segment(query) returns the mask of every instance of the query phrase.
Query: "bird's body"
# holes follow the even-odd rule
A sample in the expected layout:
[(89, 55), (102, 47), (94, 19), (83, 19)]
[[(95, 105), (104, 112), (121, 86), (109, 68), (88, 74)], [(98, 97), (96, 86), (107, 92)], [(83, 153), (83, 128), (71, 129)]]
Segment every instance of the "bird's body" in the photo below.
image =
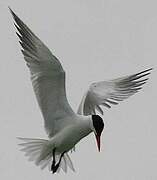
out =
[(107, 81), (92, 83), (83, 97), (78, 109), (77, 113), (74, 112), (69, 104), (66, 96), (65, 79), (65, 72), (60, 62), (43, 43), (14, 12), (10, 9), (12, 15), (15, 21), (15, 26), (18, 32), (16, 33), (19, 37), (23, 55), (27, 65), (30, 71), (33, 88), (40, 108), (44, 119), (45, 128), (49, 138), (48, 140), (27, 138), (19, 138), (24, 142), (19, 145), (23, 146), (22, 152), (23, 150), (32, 162), (34, 160), (36, 165), (40, 165), (42, 169), (43, 169), (52, 162), (51, 171), (54, 173), (61, 168), (66, 172), (69, 166), (73, 171), (74, 169), (72, 162), (68, 154), (69, 151), (72, 150), (79, 141), (93, 131), (96, 137), (98, 149), (100, 152), (100, 137), (104, 127), (104, 124), (102, 119), (97, 113), (103, 114), (102, 106), (109, 108), (113, 105), (119, 104), (118, 102), (128, 98), (140, 90), (142, 86), (147, 80), (146, 76), (150, 74), (151, 69), (148, 69), (139, 73)]
[(73, 148), (79, 141), (90, 133), (92, 132), (92, 121), (91, 116), (86, 116), (77, 115), (77, 116), (73, 118), (76, 118), (76, 122), (75, 122), (64, 128), (59, 132), (51, 138), (50, 139), (50, 143), (52, 143), (56, 148), (57, 146), (57, 150), (56, 152), (60, 154), (61, 153), (65, 151), (67, 151), (67, 152)]

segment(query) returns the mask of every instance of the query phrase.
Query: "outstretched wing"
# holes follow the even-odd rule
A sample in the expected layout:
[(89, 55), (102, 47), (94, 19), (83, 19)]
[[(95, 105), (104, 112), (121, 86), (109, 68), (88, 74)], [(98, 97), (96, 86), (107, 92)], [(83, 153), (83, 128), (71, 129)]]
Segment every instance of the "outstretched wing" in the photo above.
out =
[(143, 84), (145, 84), (148, 79), (149, 78), (145, 78), (151, 73), (149, 72), (153, 69), (148, 69), (146, 70), (132, 75), (119, 78), (108, 81), (104, 81), (91, 84), (88, 91), (87, 91), (83, 97), (78, 109), (78, 114), (87, 115), (96, 113), (95, 110), (99, 111), (102, 115), (103, 114), (103, 110), (101, 109), (100, 105), (102, 105), (108, 108), (111, 108), (111, 105), (115, 105), (118, 104), (119, 101), (124, 101), (122, 100), (126, 99), (136, 93), (141, 89)]
[(22, 50), (23, 55), (28, 67), (29, 67), (31, 75), (31, 79), (38, 103), (42, 112), (45, 122), (45, 127), (48, 134), (52, 136), (56, 133), (67, 124), (70, 122), (60, 121), (58, 124), (58, 119), (63, 119), (63, 118), (68, 120), (67, 116), (74, 114), (74, 113), (69, 104), (66, 97), (65, 86), (65, 73), (59, 61), (50, 51), (36, 35), (26, 26), (14, 12), (10, 9), (13, 17), (16, 23), (15, 26), (18, 31), (17, 34), (20, 40), (20, 43), (23, 49)]

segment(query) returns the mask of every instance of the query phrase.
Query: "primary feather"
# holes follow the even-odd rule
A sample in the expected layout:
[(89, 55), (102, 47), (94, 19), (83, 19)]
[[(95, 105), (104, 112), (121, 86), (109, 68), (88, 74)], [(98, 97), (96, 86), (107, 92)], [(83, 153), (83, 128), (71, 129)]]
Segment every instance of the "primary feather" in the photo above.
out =
[(101, 109), (100, 105), (102, 105), (108, 108), (111, 108), (111, 105), (117, 105), (119, 101), (124, 101), (122, 100), (126, 99), (136, 93), (141, 89), (143, 84), (145, 84), (148, 79), (147, 77), (152, 69), (152, 68), (146, 70), (132, 75), (119, 78), (107, 81), (103, 81), (94, 83), (91, 84), (88, 90), (83, 97), (78, 109), (78, 114), (87, 115), (96, 113), (95, 111), (96, 109), (99, 113), (103, 114), (103, 110)]
[[(14, 12), (10, 9), (11, 12), (16, 23), (15, 26), (18, 31), (17, 34), (20, 39), (20, 43), (22, 47), (22, 51), (25, 60), (30, 70), (31, 75), (31, 79), (35, 94), (36, 94), (37, 100), (43, 115), (45, 122), (45, 127), (49, 137), (51, 137), (64, 127), (70, 123), (66, 117), (74, 114), (74, 113), (69, 104), (66, 97), (65, 84), (65, 73), (59, 61), (50, 51), (38, 37), (26, 26)], [(58, 119), (65, 119), (58, 123)]]

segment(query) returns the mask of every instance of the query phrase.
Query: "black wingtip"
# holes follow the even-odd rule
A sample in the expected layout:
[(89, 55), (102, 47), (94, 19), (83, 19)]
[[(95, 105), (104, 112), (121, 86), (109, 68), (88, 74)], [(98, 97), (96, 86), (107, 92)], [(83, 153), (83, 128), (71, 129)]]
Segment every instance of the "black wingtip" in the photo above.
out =
[(20, 21), (20, 20), (13, 10), (8, 6), (10, 12), (12, 16), (15, 21), (15, 22)]
[(153, 70), (153, 68), (148, 68), (150, 69), (147, 69), (136, 74), (137, 75), (143, 74), (147, 72), (151, 73), (149, 72)]
[(145, 71), (150, 73), (153, 69), (154, 68), (150, 68)]
[(8, 9), (11, 11), (10, 5), (9, 7), (8, 5)]
[(8, 6), (8, 8), (14, 20), (16, 21), (17, 16), (12, 9)]
[(141, 78), (149, 75), (153, 69), (154, 68), (151, 68), (147, 69), (138, 73), (135, 74), (129, 77), (133, 80), (137, 80)]
[(9, 5), (8, 8), (11, 14), (14, 16), (15, 14), (11, 8), (10, 7)]

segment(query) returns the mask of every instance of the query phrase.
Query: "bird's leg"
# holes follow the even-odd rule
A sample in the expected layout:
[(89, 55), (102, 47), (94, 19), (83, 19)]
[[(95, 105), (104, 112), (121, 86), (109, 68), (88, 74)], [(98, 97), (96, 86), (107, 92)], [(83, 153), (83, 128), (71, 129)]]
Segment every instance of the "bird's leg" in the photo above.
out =
[(63, 156), (65, 155), (63, 154), (67, 151), (64, 151), (61, 155), (58, 163), (52, 167), (51, 165), (51, 169), (54, 174), (55, 173), (59, 167)]
[(56, 148), (54, 148), (53, 151), (53, 159), (51, 167), (51, 170), (52, 172), (55, 167), (56, 162), (55, 158), (55, 154)]

